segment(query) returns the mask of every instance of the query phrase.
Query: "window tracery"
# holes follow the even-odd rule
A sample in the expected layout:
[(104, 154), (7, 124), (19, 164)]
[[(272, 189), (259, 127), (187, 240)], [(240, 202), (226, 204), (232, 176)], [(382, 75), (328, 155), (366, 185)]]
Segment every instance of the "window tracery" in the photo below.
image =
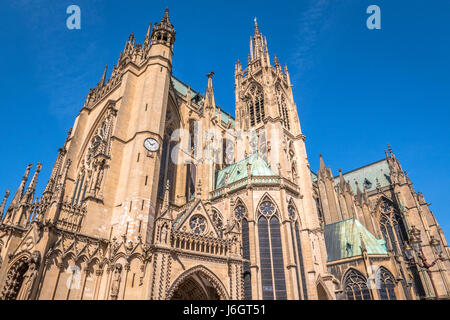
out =
[(395, 281), (393, 276), (386, 268), (382, 267), (380, 267), (377, 271), (376, 285), (381, 300), (397, 300), (395, 292)]
[(199, 235), (204, 234), (206, 230), (207, 225), (206, 224), (206, 220), (203, 216), (197, 215), (193, 217), (192, 217), (190, 221), (189, 225), (194, 234)]
[(279, 113), (283, 121), (283, 126), (289, 130), (290, 130), (290, 126), (289, 115), (287, 107), (286, 100), (285, 96), (279, 84), (276, 87), (276, 96), (278, 107)]
[(371, 297), (366, 278), (359, 272), (353, 269), (346, 274), (344, 282), (344, 291), (348, 300), (371, 300)]
[(258, 208), (258, 233), (260, 254), (261, 274), (263, 297), (264, 300), (283, 300), (287, 299), (283, 255), (279, 217), (278, 211), (270, 198), (265, 197)]
[(80, 168), (72, 197), (72, 205), (80, 204), (88, 196), (100, 199), (102, 198), (101, 190), (106, 168), (107, 168), (107, 162), (110, 158), (111, 154), (111, 139), (114, 121), (117, 111), (112, 104), (108, 108), (106, 114), (94, 132), (87, 148), (86, 154), (81, 163)]
[(250, 125), (253, 126), (263, 121), (265, 117), (264, 96), (262, 89), (258, 86), (255, 83), (251, 88), (247, 97), (248, 112), (250, 119)]

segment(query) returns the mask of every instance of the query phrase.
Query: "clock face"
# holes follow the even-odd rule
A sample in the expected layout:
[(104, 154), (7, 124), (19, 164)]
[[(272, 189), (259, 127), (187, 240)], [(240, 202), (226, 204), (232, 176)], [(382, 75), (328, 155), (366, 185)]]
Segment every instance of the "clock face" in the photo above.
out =
[(154, 152), (158, 150), (159, 148), (159, 144), (156, 140), (152, 138), (149, 138), (144, 141), (144, 147), (149, 151)]

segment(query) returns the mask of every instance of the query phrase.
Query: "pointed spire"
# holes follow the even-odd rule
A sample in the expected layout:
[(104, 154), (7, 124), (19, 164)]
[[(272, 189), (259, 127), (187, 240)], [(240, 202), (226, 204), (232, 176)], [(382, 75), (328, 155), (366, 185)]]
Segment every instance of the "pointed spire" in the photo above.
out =
[(278, 70), (280, 67), (280, 65), (277, 55), (274, 55), (274, 65)]
[(28, 181), (28, 177), (32, 166), (32, 164), (29, 164), (26, 169), (25, 173), (23, 177), (20, 185), (14, 197), (11, 202), (10, 207), (13, 207), (20, 202), (24, 194), (26, 182)]
[(214, 72), (211, 72), (205, 76), (209, 77), (208, 78), (208, 82), (206, 91), (205, 102), (206, 102), (205, 107), (210, 109), (215, 110), (216, 105), (215, 104), (214, 92), (213, 81), (212, 79), (214, 75)]
[(259, 28), (258, 26), (257, 19), (255, 16), (254, 21), (254, 28), (255, 32), (254, 30), (255, 35), (260, 34)]
[(324, 162), (322, 154), (319, 155), (320, 159), (320, 169), (318, 170), (325, 170), (326, 168), (326, 166)]
[(103, 86), (105, 84), (106, 78), (108, 67), (108, 65), (106, 65), (104, 71), (102, 75), (101, 81), (99, 82), (99, 86)]
[(167, 180), (165, 188), (163, 201), (162, 212), (164, 212), (168, 210), (169, 208), (169, 204), (170, 186), (170, 182), (171, 181)]
[(361, 232), (359, 233), (360, 237), (361, 249), (362, 253), (367, 252), (366, 245), (365, 246), (365, 241), (364, 241), (362, 233)]
[(151, 38), (151, 31), (152, 23), (150, 22), (148, 26), (147, 33), (146, 32), (145, 42), (143, 43), (149, 42)]
[(355, 179), (356, 191), (356, 197), (355, 197), (357, 201), (361, 204), (362, 204), (363, 196), (363, 194), (361, 190), (357, 181)]
[(66, 182), (69, 169), (72, 163), (71, 159), (67, 159), (64, 168), (58, 189), (58, 199), (59, 203), (62, 203), (64, 198), (65, 188), (65, 184)]
[(394, 157), (393, 151), (390, 145), (388, 143), (388, 148), (390, 156), (393, 157)]
[(166, 7), (164, 15), (161, 21), (161, 23), (165, 23), (169, 25), (170, 25), (169, 9)]
[(10, 190), (8, 190), (10, 189), (6, 190), (6, 192), (2, 202), (0, 205), (0, 221), (2, 220), (5, 206), (6, 204), (6, 202), (10, 194)]
[(345, 191), (345, 180), (342, 173), (342, 171), (339, 167), (339, 180), (340, 182), (339, 187), (342, 193), (346, 192)]
[(40, 163), (38, 163), (37, 167), (29, 186), (28, 187), (24, 197), (23, 196), (22, 202), (24, 203), (31, 204), (33, 201), (34, 196), (37, 182), (38, 176), (42, 168), (42, 164)]

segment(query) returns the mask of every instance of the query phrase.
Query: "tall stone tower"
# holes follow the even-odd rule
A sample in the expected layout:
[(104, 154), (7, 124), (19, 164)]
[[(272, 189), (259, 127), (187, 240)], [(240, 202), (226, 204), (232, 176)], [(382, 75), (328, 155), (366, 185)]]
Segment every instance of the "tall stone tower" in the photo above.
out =
[[(279, 191), (273, 195), (280, 207), (283, 239), (283, 247), (288, 248), (285, 253), (285, 262), (288, 266), (290, 281), (299, 285), (288, 293), (289, 298), (306, 299), (317, 299), (316, 283), (319, 275), (326, 275), (326, 249), (323, 243), (323, 235), (314, 200), (310, 169), (305, 147), (305, 138), (302, 134), (296, 105), (294, 101), (291, 82), (287, 66), (283, 70), (276, 55), (272, 66), (267, 40), (260, 31), (255, 17), (254, 36), (250, 38), (250, 50), (247, 69), (243, 70), (241, 63), (237, 61), (235, 69), (236, 123), (237, 129), (247, 133), (244, 155), (238, 153), (238, 161), (249, 154), (257, 153), (281, 179)], [(256, 214), (249, 220), (250, 234), (257, 233), (263, 226), (258, 226), (260, 209), (249, 207), (249, 211), (256, 209)], [(252, 264), (255, 268), (252, 273), (256, 278), (256, 266), (263, 263), (257, 261), (257, 249), (250, 246)], [(262, 279), (263, 296), (253, 292), (253, 296), (265, 298), (271, 294), (264, 292), (265, 285)], [(332, 292), (332, 283), (329, 281), (328, 285)], [(287, 186), (295, 186), (296, 192)]]

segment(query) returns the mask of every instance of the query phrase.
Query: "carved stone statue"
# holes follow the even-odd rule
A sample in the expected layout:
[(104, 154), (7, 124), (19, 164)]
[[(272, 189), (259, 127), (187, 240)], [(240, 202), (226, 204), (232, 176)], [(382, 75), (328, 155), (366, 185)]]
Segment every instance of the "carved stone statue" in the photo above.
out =
[(161, 234), (161, 243), (166, 244), (167, 244), (167, 237), (168, 229), (166, 224), (165, 223), (162, 227)]
[(113, 300), (117, 300), (118, 295), (120, 287), (121, 277), (122, 268), (123, 268), (121, 264), (116, 264), (115, 267), (114, 271), (113, 276), (111, 287), (111, 299)]

